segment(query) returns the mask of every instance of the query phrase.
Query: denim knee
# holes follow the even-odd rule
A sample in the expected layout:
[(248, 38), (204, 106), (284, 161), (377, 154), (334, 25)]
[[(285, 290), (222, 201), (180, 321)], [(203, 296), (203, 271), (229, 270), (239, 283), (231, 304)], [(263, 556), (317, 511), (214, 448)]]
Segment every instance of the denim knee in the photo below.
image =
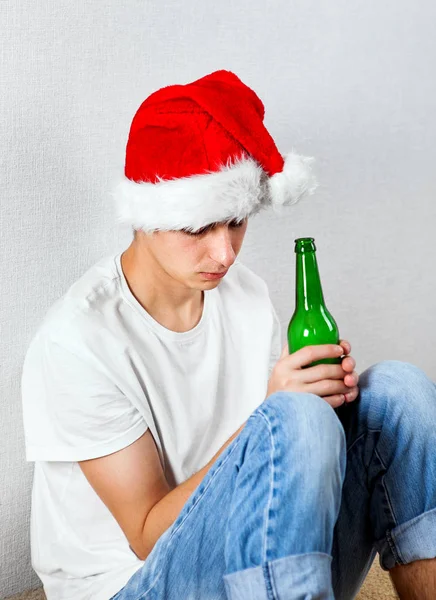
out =
[(279, 391), (270, 395), (259, 407), (270, 407), (278, 413), (283, 420), (294, 419), (300, 415), (304, 415), (313, 422), (315, 422), (321, 419), (326, 427), (330, 427), (336, 430), (340, 430), (340, 422), (333, 408), (324, 399), (317, 395), (309, 393)]
[(403, 385), (408, 382), (416, 385), (422, 383), (422, 379), (428, 379), (425, 373), (418, 367), (405, 361), (395, 360), (391, 359), (389, 360), (385, 360), (372, 364), (361, 376), (370, 376), (368, 375), (384, 378), (389, 381), (390, 387), (397, 385), (405, 386)]
[[(377, 416), (385, 416), (388, 410), (391, 416), (408, 414), (411, 422), (423, 422), (434, 421), (436, 406), (435, 385), (419, 367), (407, 362), (395, 360), (384, 360), (370, 366), (359, 378), (359, 385), (362, 391), (366, 386), (373, 392), (365, 397), (371, 407), (369, 414), (371, 425), (376, 428), (377, 424), (371, 421)], [(362, 398), (366, 396), (361, 394)]]
[(345, 434), (342, 425), (333, 408), (323, 399), (315, 394), (280, 391), (270, 395), (257, 409), (267, 417), (275, 430), (275, 434), (282, 435), (286, 438), (298, 440), (299, 451), (304, 452), (304, 447), (311, 448), (310, 455), (319, 457), (322, 461), (336, 460), (339, 453), (345, 453), (346, 443)]

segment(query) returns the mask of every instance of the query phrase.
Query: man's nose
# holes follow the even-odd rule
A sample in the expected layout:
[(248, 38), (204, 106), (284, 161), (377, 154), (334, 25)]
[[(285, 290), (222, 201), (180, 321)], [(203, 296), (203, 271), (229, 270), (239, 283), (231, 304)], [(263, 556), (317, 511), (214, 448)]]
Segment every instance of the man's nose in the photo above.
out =
[(218, 229), (214, 231), (214, 235), (211, 237), (209, 249), (209, 254), (212, 259), (226, 268), (228, 268), (234, 263), (236, 256), (232, 243), (231, 233), (227, 227), (220, 230)]

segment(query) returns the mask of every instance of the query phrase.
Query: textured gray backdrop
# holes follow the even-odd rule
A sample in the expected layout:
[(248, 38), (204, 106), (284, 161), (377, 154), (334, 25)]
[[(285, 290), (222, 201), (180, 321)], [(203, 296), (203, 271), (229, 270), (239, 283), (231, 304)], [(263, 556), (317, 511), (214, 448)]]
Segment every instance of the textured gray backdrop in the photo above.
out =
[(104, 0), (68, 2), (64, 0), (0, 0), (0, 172), (2, 193), (0, 219), (0, 285), (0, 598), (38, 584), (30, 564), (28, 533), (32, 468), (24, 459), (20, 389), (21, 366), (27, 346), (48, 308), (96, 260), (129, 245), (130, 231), (116, 226), (109, 191), (122, 170), (127, 133), (133, 114), (148, 94), (165, 84), (189, 82), (221, 67), (234, 71), (262, 97), (266, 107), (266, 123), (282, 153), (292, 149), (316, 157), (315, 168), (321, 184), (317, 195), (289, 209), (282, 218), (264, 212), (251, 221), (240, 259), (267, 281), (285, 331), (294, 306), (294, 238), (315, 236), (326, 303), (339, 325), (342, 337), (351, 341), (359, 372), (382, 358), (414, 362), (436, 381), (435, 339), (436, 335), (435, 231), (436, 221), (436, 81), (435, 3), (430, 0), (317, 0), (174, 1)]

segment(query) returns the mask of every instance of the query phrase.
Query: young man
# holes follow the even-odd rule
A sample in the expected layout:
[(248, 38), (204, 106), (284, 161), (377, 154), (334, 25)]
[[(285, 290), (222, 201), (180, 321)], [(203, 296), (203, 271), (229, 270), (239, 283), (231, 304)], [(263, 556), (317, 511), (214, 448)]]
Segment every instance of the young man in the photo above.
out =
[[(237, 260), (250, 216), (264, 208), (290, 205), (315, 189), (308, 159), (291, 154), (283, 159), (263, 124), (264, 108), (258, 96), (230, 71), (217, 71), (189, 84), (165, 87), (146, 98), (133, 119), (126, 151), (125, 177), (115, 192), (119, 219), (135, 228), (135, 237), (126, 251), (99, 261), (50, 309), (28, 349), (23, 370), (22, 387), (27, 459), (35, 462), (31, 520), (32, 564), (43, 583), (48, 600), (231, 599), (349, 599), (357, 592), (377, 551), (403, 598), (436, 598), (436, 482), (433, 454), (436, 443), (436, 387), (418, 367), (400, 361), (383, 361), (357, 376), (350, 344), (305, 347), (291, 355), (281, 345), (280, 326), (264, 281)], [(343, 355), (342, 364), (301, 368), (317, 359)]]

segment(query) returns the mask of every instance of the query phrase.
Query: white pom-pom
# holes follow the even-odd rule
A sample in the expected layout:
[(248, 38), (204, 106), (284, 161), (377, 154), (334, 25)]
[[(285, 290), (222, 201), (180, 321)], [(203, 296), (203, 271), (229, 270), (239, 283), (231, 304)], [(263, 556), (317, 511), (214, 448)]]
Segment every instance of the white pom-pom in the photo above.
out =
[(282, 206), (295, 204), (305, 196), (313, 194), (318, 185), (317, 181), (312, 172), (311, 165), (315, 158), (298, 155), (292, 152), (284, 157), (285, 163), (282, 171), (273, 175), (268, 182), (271, 206), (279, 213)]

